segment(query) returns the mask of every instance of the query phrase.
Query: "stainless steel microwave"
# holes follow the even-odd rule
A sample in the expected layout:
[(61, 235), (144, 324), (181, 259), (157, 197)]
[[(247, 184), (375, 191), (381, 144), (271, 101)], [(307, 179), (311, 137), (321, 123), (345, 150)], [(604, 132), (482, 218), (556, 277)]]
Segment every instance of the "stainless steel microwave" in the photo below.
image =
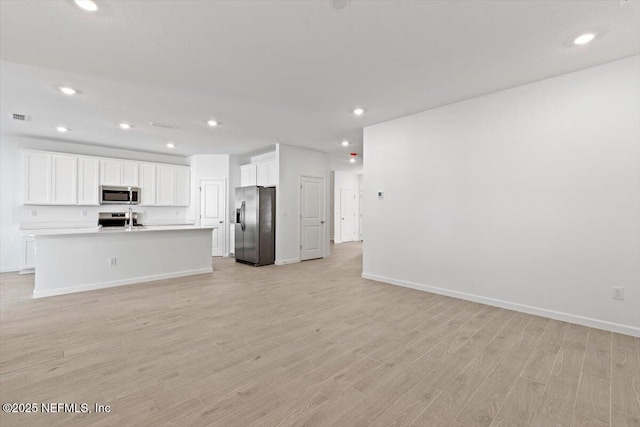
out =
[(140, 187), (128, 187), (106, 186), (100, 186), (100, 204), (125, 204), (132, 205), (139, 204), (140, 198)]

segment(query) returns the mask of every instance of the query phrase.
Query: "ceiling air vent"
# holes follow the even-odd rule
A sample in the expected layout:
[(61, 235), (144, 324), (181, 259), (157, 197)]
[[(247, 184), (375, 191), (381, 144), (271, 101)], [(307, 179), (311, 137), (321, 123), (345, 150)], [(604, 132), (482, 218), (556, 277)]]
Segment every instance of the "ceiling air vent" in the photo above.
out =
[(160, 123), (158, 122), (153, 122), (154, 121), (150, 122), (150, 126), (173, 130), (178, 129), (178, 127), (173, 125)]
[(12, 117), (14, 120), (25, 121), (29, 121), (29, 116), (24, 114), (12, 113)]

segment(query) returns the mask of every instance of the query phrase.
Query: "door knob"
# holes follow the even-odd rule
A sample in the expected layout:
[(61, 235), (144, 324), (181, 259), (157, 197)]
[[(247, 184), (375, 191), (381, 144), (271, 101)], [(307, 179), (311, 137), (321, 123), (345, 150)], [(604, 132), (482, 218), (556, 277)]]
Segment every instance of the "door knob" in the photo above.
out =
[(321, 224), (324, 224), (326, 222), (323, 220), (322, 219)]
[(219, 221), (220, 225), (221, 224), (225, 221)]

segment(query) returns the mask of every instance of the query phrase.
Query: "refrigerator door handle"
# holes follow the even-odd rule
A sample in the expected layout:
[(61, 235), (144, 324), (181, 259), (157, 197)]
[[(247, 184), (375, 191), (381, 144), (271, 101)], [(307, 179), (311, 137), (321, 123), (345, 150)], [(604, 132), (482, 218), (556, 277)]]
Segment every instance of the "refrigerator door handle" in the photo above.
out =
[(245, 216), (245, 201), (243, 201), (241, 205), (241, 227), (242, 231), (245, 231), (246, 227)]

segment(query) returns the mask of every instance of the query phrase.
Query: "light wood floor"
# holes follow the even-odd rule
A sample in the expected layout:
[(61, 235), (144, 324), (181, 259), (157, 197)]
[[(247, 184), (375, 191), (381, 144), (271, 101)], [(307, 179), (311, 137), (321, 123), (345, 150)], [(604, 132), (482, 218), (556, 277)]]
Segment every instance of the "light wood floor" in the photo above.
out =
[(0, 414), (0, 425), (63, 426), (326, 426), (450, 425), (455, 426), (623, 426), (640, 424), (640, 339), (361, 279), (361, 244), (335, 245), (332, 258), (285, 266), (252, 267), (237, 264), (231, 259), (215, 259), (215, 272), (210, 274), (55, 297), (32, 300), (33, 276), (0, 275), (0, 400), (4, 402), (80, 402), (110, 404), (110, 414)]

